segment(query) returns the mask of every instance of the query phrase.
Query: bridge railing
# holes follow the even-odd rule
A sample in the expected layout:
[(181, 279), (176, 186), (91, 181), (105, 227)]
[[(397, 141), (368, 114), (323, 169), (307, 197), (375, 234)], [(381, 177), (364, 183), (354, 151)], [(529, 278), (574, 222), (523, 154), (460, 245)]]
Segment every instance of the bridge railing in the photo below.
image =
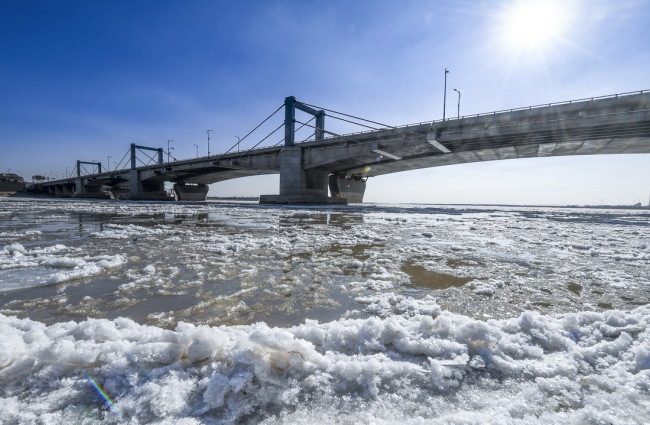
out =
[(610, 95), (606, 95), (594, 97), (577, 99), (573, 100), (556, 102), (551, 103), (534, 105), (530, 106), (496, 111), (487, 113), (474, 114), (461, 117), (455, 119), (460, 119), (464, 118), (484, 116), (518, 111), (535, 109), (545, 107), (571, 104), (575, 103), (592, 101), (597, 100), (601, 100), (611, 98), (615, 98), (645, 93), (650, 92), (649, 90), (640, 90), (642, 91), (627, 92), (616, 94)]
[[(447, 118), (444, 122), (449, 121), (455, 121), (466, 118), (471, 118), (494, 115), (504, 113), (508, 113), (518, 111), (529, 110), (546, 107), (571, 104), (575, 103), (621, 97), (646, 93), (650, 93), (650, 90), (641, 90), (639, 91), (627, 92), (609, 95), (563, 101), (544, 104), (540, 104), (524, 107), (501, 110), (491, 112), (466, 115), (459, 117)], [(443, 122), (443, 120), (436, 120), (389, 127), (387, 128), (396, 129), (430, 124)], [(345, 134), (340, 136), (326, 137), (326, 139), (330, 139), (338, 137), (347, 137), (375, 132), (377, 130), (365, 130), (363, 131)]]

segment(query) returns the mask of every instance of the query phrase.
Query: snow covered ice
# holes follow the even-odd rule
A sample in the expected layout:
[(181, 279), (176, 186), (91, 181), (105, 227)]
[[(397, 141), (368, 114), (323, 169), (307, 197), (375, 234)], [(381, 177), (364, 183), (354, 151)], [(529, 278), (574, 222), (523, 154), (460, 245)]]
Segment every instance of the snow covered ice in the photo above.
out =
[(0, 197), (0, 423), (176, 423), (185, 424), (274, 423), (643, 424), (650, 415), (650, 305), (648, 289), (650, 254), (650, 215), (644, 210), (595, 210), (547, 208), (448, 207), (371, 205), (330, 208), (266, 208), (255, 205), (142, 203), (9, 199)]

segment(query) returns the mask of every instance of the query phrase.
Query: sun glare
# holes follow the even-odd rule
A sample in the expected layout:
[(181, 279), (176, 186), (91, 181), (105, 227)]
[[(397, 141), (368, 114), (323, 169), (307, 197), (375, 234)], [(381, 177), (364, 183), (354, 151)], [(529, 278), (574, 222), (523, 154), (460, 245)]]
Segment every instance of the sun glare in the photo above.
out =
[(569, 11), (566, 6), (567, 2), (552, 0), (517, 0), (511, 6), (504, 10), (500, 20), (502, 41), (511, 49), (515, 49), (518, 53), (529, 52), (536, 52), (540, 53), (547, 49), (560, 40), (567, 29), (568, 25)]

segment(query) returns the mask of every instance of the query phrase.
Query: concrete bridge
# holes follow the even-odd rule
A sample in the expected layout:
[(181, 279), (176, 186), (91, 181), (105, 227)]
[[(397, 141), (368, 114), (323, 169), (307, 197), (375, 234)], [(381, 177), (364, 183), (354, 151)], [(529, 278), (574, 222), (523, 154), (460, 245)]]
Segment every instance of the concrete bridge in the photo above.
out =
[[(617, 95), (523, 108), (398, 127), (388, 127), (366, 132), (344, 135), (336, 135), (325, 130), (325, 118), (329, 111), (310, 106), (291, 97), (284, 99), (284, 146), (255, 149), (243, 152), (233, 152), (201, 158), (163, 163), (162, 150), (131, 145), (131, 169), (101, 172), (101, 165), (96, 173), (41, 183), (40, 190), (61, 197), (106, 197), (105, 189), (109, 188), (116, 199), (150, 200), (155, 199), (174, 199), (165, 194), (164, 182), (172, 182), (178, 200), (206, 200), (208, 184), (241, 177), (280, 173), (280, 195), (262, 195), (260, 203), (315, 204), (362, 202), (368, 177), (415, 169), (482, 161), (553, 156), (634, 153), (650, 153), (650, 92), (643, 91)], [(315, 140), (302, 143), (295, 143), (296, 109), (315, 117)], [(153, 165), (136, 167), (135, 155), (138, 148), (158, 151), (158, 161)]]

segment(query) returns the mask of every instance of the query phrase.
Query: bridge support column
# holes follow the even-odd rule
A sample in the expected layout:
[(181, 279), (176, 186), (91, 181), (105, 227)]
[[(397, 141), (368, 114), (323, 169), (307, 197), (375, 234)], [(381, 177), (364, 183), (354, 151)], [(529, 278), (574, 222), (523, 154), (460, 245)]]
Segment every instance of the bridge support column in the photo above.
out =
[(301, 147), (289, 146), (285, 146), (281, 152), (280, 167), (280, 195), (262, 195), (260, 198), (260, 204), (305, 204), (309, 205), (328, 204), (346, 204), (346, 200), (343, 198), (328, 197), (328, 173), (319, 171), (307, 170), (303, 170), (303, 153)]
[(71, 197), (78, 198), (98, 198), (102, 199), (106, 198), (110, 198), (110, 196), (103, 192), (101, 184), (92, 184), (84, 179), (82, 178), (76, 178), (74, 186), (75, 190)]
[(72, 197), (75, 189), (75, 185), (73, 184), (58, 184), (54, 186), (54, 196), (57, 197), (64, 198), (68, 198)]
[(129, 195), (121, 194), (119, 199), (142, 200), (173, 200), (174, 198), (166, 195), (164, 187), (164, 181), (156, 181), (150, 182), (146, 181), (142, 181), (140, 171), (136, 169), (132, 169), (129, 173)]
[(333, 197), (346, 198), (348, 203), (362, 203), (366, 185), (366, 178), (359, 176), (347, 176), (343, 174), (333, 174), (329, 176), (329, 184), (330, 192)]
[(182, 201), (204, 201), (206, 200), (209, 188), (206, 184), (193, 185), (179, 184), (174, 184), (173, 189), (176, 194), (177, 200)]

